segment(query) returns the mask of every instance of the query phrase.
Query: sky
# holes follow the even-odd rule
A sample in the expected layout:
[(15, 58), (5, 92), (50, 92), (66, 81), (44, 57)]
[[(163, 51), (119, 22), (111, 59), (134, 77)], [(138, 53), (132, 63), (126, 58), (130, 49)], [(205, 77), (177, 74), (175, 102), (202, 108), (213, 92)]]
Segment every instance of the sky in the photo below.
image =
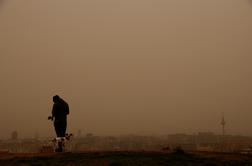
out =
[(70, 114), (68, 118), (68, 132), (94, 133), (96, 135), (119, 135), (123, 134), (158, 135), (177, 133), (193, 134), (198, 132), (207, 131), (221, 134), (221, 128), (220, 123), (223, 112), (227, 123), (226, 128), (227, 134), (239, 134), (252, 136), (252, 45), (252, 3), (248, 0), (108, 0), (22, 0), (0, 0), (0, 7), (0, 138), (9, 138), (12, 131), (17, 130), (20, 137), (33, 137), (37, 133), (42, 137), (55, 135), (52, 123), (46, 119), (51, 114), (52, 104), (52, 96), (58, 94), (70, 104)]

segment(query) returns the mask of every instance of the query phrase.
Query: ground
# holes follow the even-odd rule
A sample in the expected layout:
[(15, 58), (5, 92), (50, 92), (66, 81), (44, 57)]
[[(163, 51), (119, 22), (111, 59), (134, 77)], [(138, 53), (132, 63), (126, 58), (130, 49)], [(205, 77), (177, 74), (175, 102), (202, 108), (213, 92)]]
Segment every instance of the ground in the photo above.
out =
[(80, 165), (89, 166), (252, 166), (252, 156), (248, 155), (234, 154), (212, 153), (175, 153), (153, 152), (145, 152), (141, 151), (135, 152), (127, 152), (93, 152), (59, 153), (49, 153), (27, 154), (0, 154), (0, 166), (44, 166), (42, 165), (50, 166), (82, 166)]

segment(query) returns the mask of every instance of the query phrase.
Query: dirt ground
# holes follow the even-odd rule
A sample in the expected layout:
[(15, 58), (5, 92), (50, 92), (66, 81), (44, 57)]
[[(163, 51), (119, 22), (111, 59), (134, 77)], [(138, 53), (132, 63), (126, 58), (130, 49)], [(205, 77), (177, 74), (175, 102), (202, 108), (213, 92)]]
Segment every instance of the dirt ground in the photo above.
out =
[(59, 153), (49, 153), (27, 154), (0, 154), (0, 165), (3, 166), (45, 166), (43, 165), (50, 166), (165, 166), (163, 165), (170, 166), (252, 166), (252, 156), (248, 155), (234, 154), (208, 153), (187, 153), (183, 154), (175, 153), (151, 152), (145, 152), (139, 151), (141, 152), (93, 152)]

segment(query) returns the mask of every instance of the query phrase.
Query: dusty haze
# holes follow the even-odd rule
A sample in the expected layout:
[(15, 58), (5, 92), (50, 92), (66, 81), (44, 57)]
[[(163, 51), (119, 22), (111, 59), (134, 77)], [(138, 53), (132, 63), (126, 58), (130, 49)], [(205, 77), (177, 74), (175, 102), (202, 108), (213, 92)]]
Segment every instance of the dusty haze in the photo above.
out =
[(52, 103), (51, 98), (55, 93), (61, 96), (70, 104), (69, 131), (76, 132), (79, 128), (84, 133), (91, 132), (99, 135), (144, 134), (195, 133), (201, 131), (221, 132), (220, 124), (221, 114), (225, 113), (227, 124), (227, 134), (237, 134), (252, 135), (252, 32), (252, 4), (247, 0), (78, 0), (1, 0), (0, 5), (0, 95), (0, 138), (9, 138), (12, 130), (17, 130), (21, 137), (33, 137), (36, 132), (41, 136), (52, 136), (54, 132), (51, 123), (46, 120), (51, 111)]

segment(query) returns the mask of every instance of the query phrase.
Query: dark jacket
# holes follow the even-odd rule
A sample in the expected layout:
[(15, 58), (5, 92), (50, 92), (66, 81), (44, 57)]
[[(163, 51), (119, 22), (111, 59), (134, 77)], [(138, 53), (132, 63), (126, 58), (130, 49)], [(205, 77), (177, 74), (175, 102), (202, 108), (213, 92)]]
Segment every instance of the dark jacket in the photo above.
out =
[(65, 121), (67, 120), (67, 116), (69, 113), (69, 105), (62, 99), (61, 98), (58, 102), (54, 103), (52, 111), (52, 116), (54, 119), (54, 121)]

